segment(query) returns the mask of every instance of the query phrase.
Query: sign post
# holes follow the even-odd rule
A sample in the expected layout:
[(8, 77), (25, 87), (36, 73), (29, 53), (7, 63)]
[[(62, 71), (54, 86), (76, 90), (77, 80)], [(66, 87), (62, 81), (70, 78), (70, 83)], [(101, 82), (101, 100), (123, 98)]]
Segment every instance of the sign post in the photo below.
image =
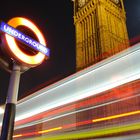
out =
[(13, 68), (11, 74), (8, 90), (8, 96), (7, 94), (6, 104), (4, 116), (3, 121), (1, 136), (1, 140), (12, 140), (14, 127), (14, 123), (16, 110), (16, 106), (18, 94), (19, 85), (20, 81), (20, 74), (21, 74), (20, 70), (20, 66), (15, 63), (13, 66)]
[[(7, 71), (10, 71), (11, 73), (8, 90), (8, 94), (7, 94), (5, 111), (3, 121), (1, 135), (1, 140), (12, 140), (13, 138), (14, 125), (16, 110), (16, 106), (17, 102), (19, 85), (20, 81), (20, 74), (32, 67), (34, 67), (42, 63), (45, 58), (48, 59), (50, 51), (49, 50), (46, 46), (45, 40), (39, 29), (30, 21), (24, 18), (20, 17), (18, 17), (11, 19), (8, 23), (8, 24), (4, 22), (1, 22), (0, 26), (0, 30), (4, 33), (3, 37), (4, 39), (2, 49), (6, 55), (6, 57), (10, 59), (11, 60), (5, 63), (8, 64), (12, 61), (12, 69)], [(21, 25), (30, 28), (36, 36), (38, 38), (39, 42), (33, 39), (29, 36), (23, 33), (16, 29), (16, 27), (21, 26)], [(22, 50), (21, 46), (28, 49), (25, 51)], [(22, 43), (22, 45), (17, 43), (16, 40), (17, 40)], [(8, 68), (3, 65), (4, 69)]]

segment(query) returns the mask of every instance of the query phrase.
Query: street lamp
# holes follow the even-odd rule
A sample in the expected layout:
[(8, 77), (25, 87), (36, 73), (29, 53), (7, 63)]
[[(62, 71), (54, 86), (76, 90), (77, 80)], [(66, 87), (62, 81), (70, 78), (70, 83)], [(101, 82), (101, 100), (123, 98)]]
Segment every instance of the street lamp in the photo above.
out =
[[(0, 46), (1, 51), (3, 55), (0, 59), (0, 66), (1, 66), (7, 71), (11, 73), (10, 78), (7, 97), (6, 99), (6, 103), (4, 115), (3, 120), (1, 135), (1, 140), (12, 140), (14, 127), (14, 123), (16, 110), (17, 99), (21, 73), (22, 73), (33, 67), (37, 66), (42, 63), (45, 58), (48, 59), (49, 57), (49, 50), (46, 46), (45, 40), (42, 34), (38, 28), (30, 20), (20, 17), (15, 17), (17, 18), (12, 18), (8, 23), (8, 24), (4, 22), (1, 22), (0, 27), (1, 32), (2, 30), (2, 46)], [(36, 36), (38, 38), (39, 42), (33, 39), (29, 36), (23, 33), (16, 29), (17, 27), (22, 25), (31, 29), (32, 31)], [(21, 45), (17, 44), (17, 40), (22, 43)], [(23, 51), (23, 47), (28, 49), (26, 49), (27, 52)]]

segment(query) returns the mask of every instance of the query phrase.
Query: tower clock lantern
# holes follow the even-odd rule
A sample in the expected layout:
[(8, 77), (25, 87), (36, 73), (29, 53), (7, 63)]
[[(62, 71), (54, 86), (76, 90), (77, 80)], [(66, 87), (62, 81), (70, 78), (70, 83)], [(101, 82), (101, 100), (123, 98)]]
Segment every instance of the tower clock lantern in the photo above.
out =
[(126, 17), (124, 8), (123, 4), (123, 0), (73, 0), (74, 6), (74, 19), (76, 38), (76, 69), (77, 71), (84, 68), (96, 63), (121, 51), (125, 49), (129, 46), (127, 29), (126, 24)]

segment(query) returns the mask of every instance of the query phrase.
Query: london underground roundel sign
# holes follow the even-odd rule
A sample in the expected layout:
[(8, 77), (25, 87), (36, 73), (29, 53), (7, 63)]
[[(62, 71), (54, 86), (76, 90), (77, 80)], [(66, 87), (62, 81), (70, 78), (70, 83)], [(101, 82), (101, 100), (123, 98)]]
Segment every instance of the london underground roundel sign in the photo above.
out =
[[(28, 66), (35, 66), (40, 64), (44, 59), (49, 57), (50, 50), (49, 52), (49, 50), (46, 46), (45, 40), (41, 32), (35, 24), (29, 20), (25, 18), (19, 17), (15, 17), (8, 21), (8, 23), (1, 22), (1, 24), (0, 29), (5, 33), (5, 38), (8, 45), (6, 47), (6, 51), (7, 49), (9, 54), (16, 60), (22, 64), (24, 64)], [(24, 26), (27, 28), (31, 30), (38, 40), (39, 41), (37, 41), (33, 39), (29, 36), (23, 33), (16, 29), (19, 26)], [(36, 53), (31, 55), (30, 53), (26, 53), (26, 52), (22, 50), (16, 41), (16, 40), (20, 41), (22, 43), (27, 47), (30, 47), (26, 50), (33, 48), (32, 49), (36, 51)]]

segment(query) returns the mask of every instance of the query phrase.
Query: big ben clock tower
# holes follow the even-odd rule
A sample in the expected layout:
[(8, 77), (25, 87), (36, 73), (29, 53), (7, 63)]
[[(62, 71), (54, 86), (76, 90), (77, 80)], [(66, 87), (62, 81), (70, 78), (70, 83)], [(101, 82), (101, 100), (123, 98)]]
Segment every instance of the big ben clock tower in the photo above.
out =
[(124, 7), (123, 2), (123, 0), (73, 0), (74, 4), (74, 21), (76, 33), (76, 69), (77, 71), (84, 68), (96, 63), (125, 49), (129, 46), (128, 39), (128, 35), (126, 25), (126, 19)]

